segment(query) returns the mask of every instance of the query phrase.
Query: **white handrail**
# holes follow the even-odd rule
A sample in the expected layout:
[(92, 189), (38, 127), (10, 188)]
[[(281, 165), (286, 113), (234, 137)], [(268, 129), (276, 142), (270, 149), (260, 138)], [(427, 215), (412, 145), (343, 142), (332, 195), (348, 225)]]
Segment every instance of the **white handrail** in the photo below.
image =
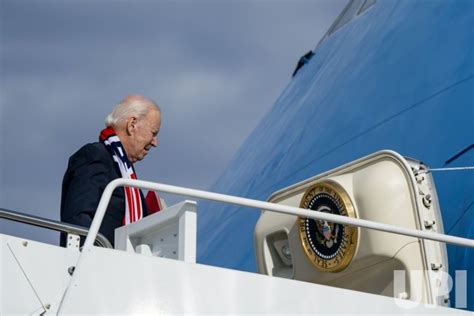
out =
[(105, 189), (100, 200), (98, 207), (84, 245), (84, 249), (88, 249), (92, 247), (96, 236), (97, 235), (110, 199), (114, 190), (120, 186), (125, 186), (134, 187), (163, 192), (222, 202), (232, 204), (282, 213), (343, 224), (367, 228), (387, 232), (419, 238), (437, 241), (474, 248), (474, 240), (470, 239), (413, 229), (404, 228), (386, 224), (361, 219), (351, 218), (344, 216), (308, 210), (300, 208), (282, 205), (239, 197), (198, 190), (144, 181), (119, 178), (109, 183)]

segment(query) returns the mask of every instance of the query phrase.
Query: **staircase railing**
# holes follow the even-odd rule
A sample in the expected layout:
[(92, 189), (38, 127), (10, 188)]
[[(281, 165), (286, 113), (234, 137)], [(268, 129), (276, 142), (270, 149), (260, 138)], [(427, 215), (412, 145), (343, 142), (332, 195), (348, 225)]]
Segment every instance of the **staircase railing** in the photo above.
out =
[(99, 230), (101, 224), (108, 204), (114, 190), (120, 186), (126, 186), (186, 196), (215, 201), (275, 212), (298, 216), (361, 227), (408, 236), (453, 244), (468, 247), (474, 248), (474, 240), (465, 238), (413, 229), (404, 228), (377, 222), (321, 212), (316, 212), (300, 208), (283, 205), (216, 193), (163, 184), (144, 181), (119, 178), (114, 180), (108, 184), (103, 193), (84, 245), (85, 250), (92, 247)]
[[(28, 214), (18, 212), (2, 208), (0, 208), (0, 218), (22, 223), (52, 230), (62, 232), (74, 234), (82, 236), (87, 236), (89, 232), (89, 229), (84, 227), (66, 223)], [(97, 245), (102, 247), (109, 248), (113, 248), (111, 244), (107, 238), (100, 233), (96, 233), (93, 241), (96, 241)]]

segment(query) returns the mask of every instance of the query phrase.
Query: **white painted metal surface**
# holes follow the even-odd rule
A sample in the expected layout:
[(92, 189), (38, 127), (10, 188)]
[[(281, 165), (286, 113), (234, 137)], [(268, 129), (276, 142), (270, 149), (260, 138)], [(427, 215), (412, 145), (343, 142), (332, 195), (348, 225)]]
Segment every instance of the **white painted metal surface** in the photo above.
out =
[(196, 262), (196, 239), (197, 231), (196, 202), (192, 201), (184, 201), (151, 215), (131, 224), (117, 228), (115, 231), (115, 249), (124, 250), (129, 252), (146, 254), (161, 257), (175, 259), (192, 263)]
[[(69, 288), (60, 310), (60, 314), (147, 314), (152, 315), (188, 313), (193, 314), (238, 314), (251, 313), (280, 314), (357, 313), (390, 314), (436, 313), (445, 315), (463, 313), (462, 311), (432, 306), (419, 305), (415, 308), (407, 302), (386, 297), (290, 280), (184, 262), (163, 258), (143, 256), (126, 252), (94, 247), (84, 254), (81, 263), (74, 275), (74, 280)], [(412, 307), (407, 310), (403, 306)]]
[(58, 308), (66, 288), (69, 284), (71, 277), (67, 269), (75, 264), (79, 255), (78, 250), (68, 249), (37, 242), (0, 234), (0, 315), (38, 315), (47, 311), (52, 311)]

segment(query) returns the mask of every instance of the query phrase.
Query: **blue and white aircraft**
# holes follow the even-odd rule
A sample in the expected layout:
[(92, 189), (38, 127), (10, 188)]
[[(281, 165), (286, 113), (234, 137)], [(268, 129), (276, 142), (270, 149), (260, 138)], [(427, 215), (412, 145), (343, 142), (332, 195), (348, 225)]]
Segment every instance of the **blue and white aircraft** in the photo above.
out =
[[(447, 1), (398, 1), (354, 0), (348, 4), (313, 51), (302, 57), (289, 84), (270, 110), (244, 143), (211, 191), (262, 200), (267, 200), (274, 192), (338, 166), (380, 150), (389, 149), (408, 157), (416, 158), (430, 167), (436, 186), (446, 234), (472, 239), (474, 235), (474, 102), (474, 2), (469, 0)], [(253, 210), (237, 211), (238, 207), (214, 203), (204, 203), (200, 208), (198, 227), (198, 262), (247, 271), (257, 271), (253, 234), (259, 214)], [(468, 309), (474, 310), (474, 249), (447, 244), (450, 276), (454, 279), (456, 271), (467, 271)]]

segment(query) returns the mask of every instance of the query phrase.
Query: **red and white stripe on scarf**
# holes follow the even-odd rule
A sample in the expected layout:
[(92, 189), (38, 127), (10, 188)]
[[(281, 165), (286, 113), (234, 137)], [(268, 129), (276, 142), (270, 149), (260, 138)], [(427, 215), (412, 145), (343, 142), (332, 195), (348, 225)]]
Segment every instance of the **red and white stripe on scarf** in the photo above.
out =
[[(109, 127), (101, 131), (99, 138), (100, 141), (104, 143), (120, 170), (122, 178), (131, 179), (137, 179), (132, 163), (129, 160), (122, 144), (114, 129)], [(124, 187), (125, 193), (125, 212), (123, 220), (123, 224), (126, 225), (137, 221), (143, 217), (143, 209), (139, 188)]]

